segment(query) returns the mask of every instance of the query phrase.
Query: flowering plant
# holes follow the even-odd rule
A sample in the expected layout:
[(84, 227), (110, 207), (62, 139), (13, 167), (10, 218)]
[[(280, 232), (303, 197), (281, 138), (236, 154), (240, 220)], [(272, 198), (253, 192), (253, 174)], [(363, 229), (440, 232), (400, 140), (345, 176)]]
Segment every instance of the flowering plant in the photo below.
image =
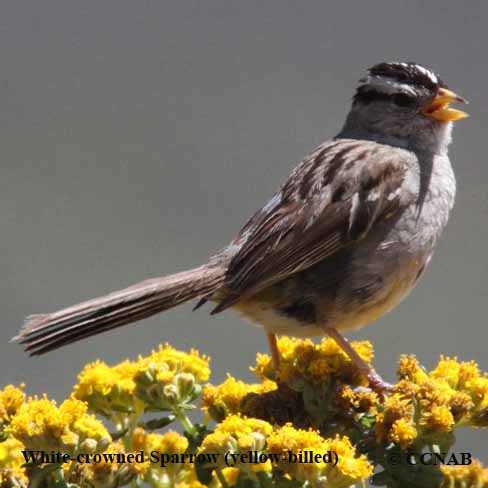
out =
[[(111, 366), (99, 361), (86, 365), (79, 375), (71, 396), (59, 405), (45, 397), (26, 397), (24, 387), (6, 386), (0, 393), (0, 487), (115, 488), (126, 486), (164, 488), (347, 488), (369, 481), (375, 486), (397, 487), (488, 487), (488, 470), (475, 460), (456, 466), (419, 462), (425, 458), (446, 460), (446, 455), (454, 444), (454, 429), (463, 426), (478, 428), (488, 426), (488, 376), (481, 373), (474, 362), (461, 362), (454, 358), (441, 357), (437, 366), (430, 372), (425, 371), (413, 355), (400, 358), (397, 382), (390, 393), (381, 398), (368, 388), (367, 381), (332, 339), (323, 339), (320, 343), (283, 337), (279, 340), (280, 370), (275, 372), (270, 356), (259, 354), (253, 369), (259, 381), (254, 384), (247, 384), (229, 375), (221, 385), (209, 385), (209, 358), (193, 350), (187, 353), (176, 350), (167, 344), (143, 357)], [(374, 350), (368, 341), (351, 344), (364, 360), (371, 362)]]

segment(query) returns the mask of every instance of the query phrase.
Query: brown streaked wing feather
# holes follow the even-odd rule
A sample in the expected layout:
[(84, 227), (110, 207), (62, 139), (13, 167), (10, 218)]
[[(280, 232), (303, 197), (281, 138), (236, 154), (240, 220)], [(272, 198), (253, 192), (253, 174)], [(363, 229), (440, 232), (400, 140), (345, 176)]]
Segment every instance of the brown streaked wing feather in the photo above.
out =
[(408, 204), (405, 198), (400, 198), (400, 190), (405, 174), (405, 164), (400, 160), (393, 161), (388, 147), (372, 142), (343, 139), (322, 145), (296, 168), (281, 189), (265, 207), (251, 218), (234, 241), (240, 248), (230, 261), (224, 281), (225, 297), (212, 312), (217, 313), (237, 302), (244, 295), (251, 295), (295, 273), (310, 267), (336, 252), (343, 247), (364, 237), (378, 219), (395, 214)]

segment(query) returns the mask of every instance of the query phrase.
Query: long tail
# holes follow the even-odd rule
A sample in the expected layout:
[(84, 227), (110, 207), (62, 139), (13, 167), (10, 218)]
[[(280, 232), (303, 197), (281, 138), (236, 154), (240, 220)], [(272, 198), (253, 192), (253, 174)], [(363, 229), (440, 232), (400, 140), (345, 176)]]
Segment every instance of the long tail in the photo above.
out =
[(198, 268), (162, 277), (147, 280), (101, 297), (86, 301), (50, 314), (36, 315), (29, 316), (25, 324), (13, 340), (19, 341), (30, 355), (39, 355), (77, 341), (151, 316), (197, 297), (210, 296), (222, 283), (224, 270), (204, 265)]

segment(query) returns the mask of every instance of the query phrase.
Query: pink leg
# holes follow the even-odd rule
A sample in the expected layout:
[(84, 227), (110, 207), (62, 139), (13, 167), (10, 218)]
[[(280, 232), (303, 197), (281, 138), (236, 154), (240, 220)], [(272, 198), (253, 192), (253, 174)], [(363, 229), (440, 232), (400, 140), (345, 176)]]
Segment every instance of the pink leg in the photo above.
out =
[(272, 357), (273, 365), (276, 371), (278, 371), (279, 370), (280, 362), (279, 350), (277, 344), (277, 340), (276, 335), (271, 333), (267, 333), (267, 337)]
[(369, 382), (370, 388), (382, 397), (384, 393), (390, 391), (392, 387), (392, 385), (386, 382), (377, 374), (373, 368), (364, 361), (350, 344), (335, 328), (329, 327), (324, 327), (323, 329), (326, 334), (334, 340), (349, 357), (354, 364), (356, 365), (360, 372), (366, 376)]

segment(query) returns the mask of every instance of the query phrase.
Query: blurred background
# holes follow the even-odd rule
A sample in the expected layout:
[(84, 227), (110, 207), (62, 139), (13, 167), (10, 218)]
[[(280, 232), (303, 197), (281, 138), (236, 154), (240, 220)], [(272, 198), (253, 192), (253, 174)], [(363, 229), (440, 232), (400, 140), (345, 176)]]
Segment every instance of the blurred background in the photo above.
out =
[[(488, 371), (486, 311), (487, 302), (488, 166), (486, 160), (488, 109), (486, 60), (488, 3), (482, 0), (467, 2), (378, 1), (370, 2), (189, 0), (136, 2), (121, 0), (97, 2), (3, 0), (0, 4), (0, 303), (1, 309), (0, 384), (26, 382), (29, 394), (45, 392), (58, 400), (67, 395), (84, 363), (100, 358), (110, 363), (145, 353), (164, 340), (181, 349), (195, 347), (212, 357), (214, 383), (223, 379), (227, 371), (248, 381), (252, 376), (248, 369), (258, 351), (268, 350), (264, 333), (227, 312), (210, 319), (206, 308), (192, 314), (190, 305), (37, 358), (28, 358), (18, 345), (8, 343), (28, 314), (47, 312), (120, 288), (142, 279), (196, 266), (231, 239), (250, 214), (259, 208), (284, 180), (293, 166), (320, 142), (335, 135), (343, 123), (357, 81), (367, 67), (383, 60), (415, 61), (435, 69), (452, 89), (469, 99), (471, 118), (456, 124), (451, 154), (458, 180), (458, 196), (454, 212), (427, 274), (406, 302), (376, 324), (347, 336), (352, 339), (372, 339), (376, 350), (375, 368), (392, 381), (400, 353), (414, 353), (427, 368), (435, 364), (441, 353), (475, 360)], [(488, 432), (459, 432), (456, 451), (466, 450), (488, 463)]]

